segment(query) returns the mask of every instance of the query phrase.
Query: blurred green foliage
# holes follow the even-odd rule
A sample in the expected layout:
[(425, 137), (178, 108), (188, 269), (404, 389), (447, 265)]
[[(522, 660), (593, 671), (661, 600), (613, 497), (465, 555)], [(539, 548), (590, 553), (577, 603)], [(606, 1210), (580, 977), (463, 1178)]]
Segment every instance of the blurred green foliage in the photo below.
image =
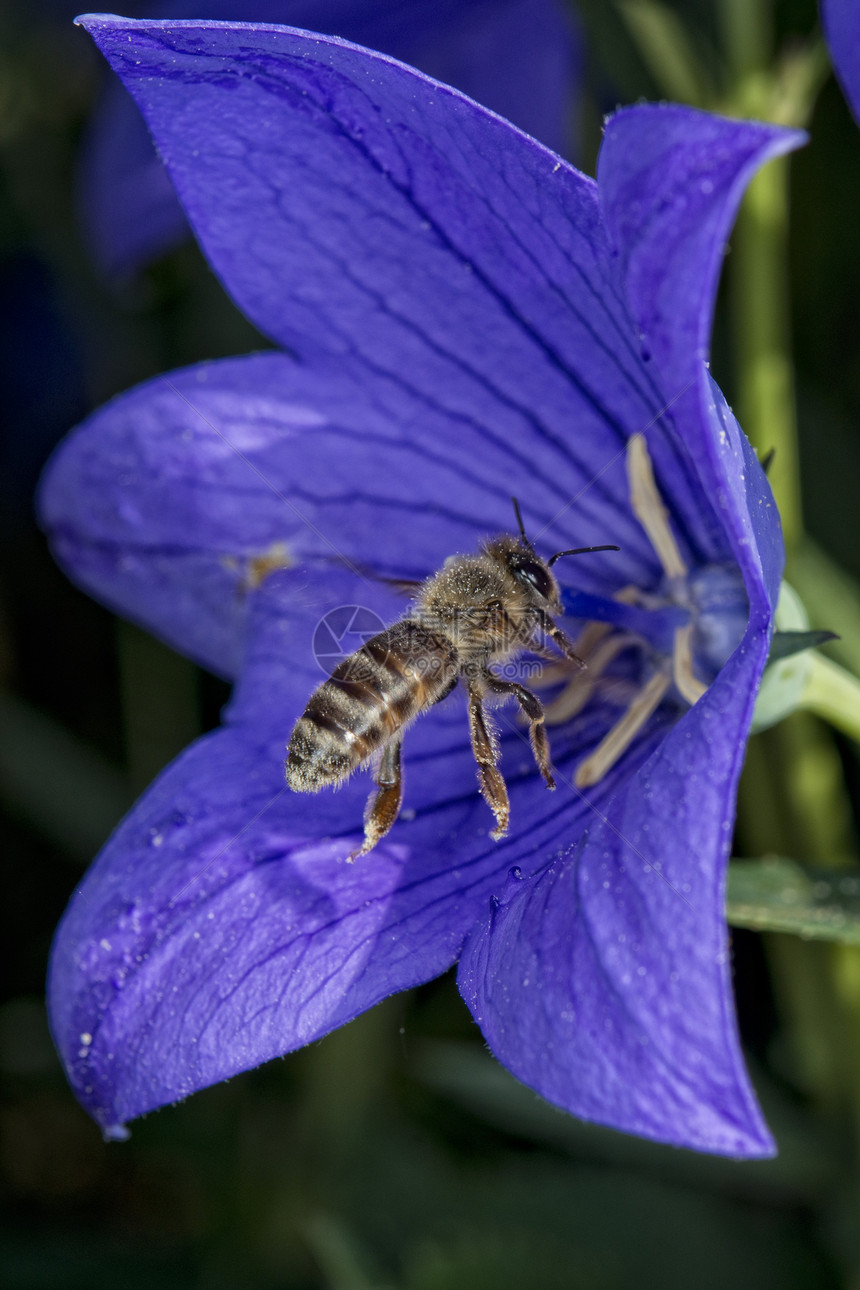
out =
[[(31, 493), (44, 457), (67, 428), (109, 396), (164, 369), (265, 345), (224, 295), (192, 243), (121, 288), (97, 279), (75, 221), (78, 144), (104, 72), (88, 39), (71, 25), (72, 8), (46, 2), (0, 9), (0, 379), (9, 416), (0, 459), (4, 487), (0, 509), (0, 837), (5, 866), (0, 1017), (0, 1267), (12, 1290), (184, 1287), (218, 1290), (549, 1290), (629, 1287), (860, 1287), (860, 949), (774, 933), (735, 932), (734, 963), (740, 1022), (765, 1110), (781, 1147), (777, 1160), (740, 1165), (655, 1146), (562, 1116), (514, 1081), (486, 1053), (449, 977), (386, 1004), (319, 1044), (137, 1123), (129, 1144), (106, 1146), (67, 1090), (47, 1033), (41, 995), (50, 937), (78, 874), (136, 791), (195, 734), (215, 724), (226, 689), (78, 594), (53, 566), (32, 520)], [(788, 98), (807, 119), (813, 143), (766, 183), (733, 238), (716, 322), (713, 371), (761, 448), (797, 427), (797, 450), (779, 438), (787, 490), (796, 489), (791, 574), (817, 626), (842, 634), (825, 652), (857, 672), (860, 661), (860, 550), (853, 536), (860, 461), (860, 133), (817, 55), (814, 0), (580, 0), (588, 53), (576, 154), (590, 170), (604, 113), (620, 102), (683, 95), (705, 107), (782, 112)], [(732, 878), (735, 920), (813, 933), (829, 915), (854, 929), (859, 782), (856, 747), (803, 713), (752, 741), (735, 845), (739, 856), (792, 855), (805, 870), (750, 865)], [(776, 352), (779, 394), (762, 396), (761, 359)], [(770, 313), (751, 315), (748, 304), (764, 272)]]

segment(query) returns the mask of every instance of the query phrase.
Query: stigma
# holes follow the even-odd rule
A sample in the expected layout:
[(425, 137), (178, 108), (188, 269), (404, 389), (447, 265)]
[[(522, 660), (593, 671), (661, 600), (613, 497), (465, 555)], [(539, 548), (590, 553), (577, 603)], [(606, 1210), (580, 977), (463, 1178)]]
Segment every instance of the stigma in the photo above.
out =
[[(599, 690), (607, 699), (619, 691), (624, 695), (622, 711), (599, 744), (579, 763), (573, 778), (577, 789), (597, 785), (631, 745), (663, 701), (673, 702), (679, 711), (698, 703), (743, 637), (749, 614), (748, 600), (740, 570), (731, 564), (713, 564), (689, 568), (671, 528), (669, 513), (659, 492), (644, 435), (638, 434), (629, 439), (626, 462), (631, 509), (644, 530), (664, 574), (657, 588), (646, 591), (632, 585), (608, 598), (575, 591), (563, 591), (564, 612), (585, 622), (574, 648), (588, 667), (571, 675), (563, 663), (544, 670), (543, 685), (565, 684), (546, 707), (546, 724), (562, 724), (572, 719)], [(608, 668), (631, 650), (638, 659), (637, 683), (631, 687), (606, 685)]]

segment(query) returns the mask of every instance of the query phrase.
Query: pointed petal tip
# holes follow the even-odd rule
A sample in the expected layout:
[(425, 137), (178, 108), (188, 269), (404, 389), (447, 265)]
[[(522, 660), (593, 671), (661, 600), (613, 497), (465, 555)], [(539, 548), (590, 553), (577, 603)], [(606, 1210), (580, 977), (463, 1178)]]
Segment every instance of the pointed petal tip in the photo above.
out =
[(89, 31), (92, 27), (107, 26), (116, 26), (132, 23), (136, 20), (123, 18), (118, 15), (94, 12), (84, 12), (74, 18), (74, 25), (80, 26)]
[(739, 1125), (735, 1119), (714, 1127), (713, 1132), (685, 1132), (682, 1126), (676, 1135), (655, 1135), (648, 1129), (622, 1129), (667, 1145), (720, 1156), (737, 1161), (748, 1161), (772, 1159), (778, 1154), (777, 1145), (756, 1109), (752, 1110), (747, 1124)]
[(757, 1106), (750, 1106), (746, 1123), (739, 1123), (735, 1116), (721, 1120), (716, 1118), (711, 1126), (679, 1124), (671, 1129), (657, 1129), (650, 1123), (616, 1123), (609, 1119), (597, 1119), (595, 1122), (624, 1133), (650, 1140), (661, 1145), (724, 1157), (738, 1162), (771, 1159), (778, 1155), (778, 1146), (768, 1129)]
[(739, 130), (756, 131), (762, 135), (769, 157), (779, 156), (804, 146), (810, 141), (810, 135), (806, 130), (748, 118), (733, 118), (681, 104), (665, 102), (641, 103), (620, 106), (604, 117), (604, 132), (608, 133), (624, 122), (634, 120), (642, 121), (650, 117), (656, 118), (662, 115), (666, 117), (686, 118), (691, 121), (702, 120), (722, 121), (726, 126), (735, 126)]
[(762, 1122), (755, 1132), (746, 1136), (744, 1140), (743, 1151), (736, 1157), (740, 1159), (759, 1160), (774, 1159), (778, 1154), (778, 1144)]

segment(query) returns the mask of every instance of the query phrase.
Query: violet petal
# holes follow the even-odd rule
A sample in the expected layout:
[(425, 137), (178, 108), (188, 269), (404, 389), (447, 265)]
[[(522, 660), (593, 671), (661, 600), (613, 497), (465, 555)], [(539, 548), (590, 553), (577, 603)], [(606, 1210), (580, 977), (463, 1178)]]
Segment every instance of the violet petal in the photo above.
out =
[(670, 731), (658, 750), (548, 869), (526, 881), (512, 882), (499, 905), (474, 929), (460, 961), (460, 988), (494, 1053), (513, 1073), (554, 1103), (580, 1116), (666, 1142), (736, 1156), (772, 1154), (773, 1145), (751, 1091), (739, 1049), (733, 1010), (724, 906), (725, 862), (731, 837), (735, 793), (754, 696), (749, 657), (739, 650), (700, 702)]
[[(166, 4), (148, 6), (159, 17), (226, 19), (265, 23), (284, 22), (345, 38), (397, 58), (455, 86), (558, 151), (565, 151), (577, 52), (571, 20), (557, 0), (377, 0), (210, 0), (206, 3)], [(86, 138), (81, 180), (81, 211), (94, 257), (105, 273), (119, 277), (130, 275), (189, 235), (186, 220), (141, 116), (119, 84), (110, 80)]]
[[(541, 876), (510, 885), (501, 903), (473, 933), (461, 959), (460, 986), (496, 1055), (520, 1078), (569, 1111), (670, 1142), (736, 1155), (768, 1154), (773, 1148), (742, 1066), (732, 1008), (724, 909), (724, 885), (736, 787), (757, 686), (764, 665), (781, 564), (781, 545), (773, 501), (760, 468), (705, 368), (718, 255), (745, 179), (772, 147), (755, 126), (748, 158), (742, 146), (721, 156), (723, 208), (704, 220), (697, 200), (713, 196), (692, 181), (708, 153), (707, 174), (716, 178), (715, 141), (725, 145), (729, 134), (691, 139), (680, 110), (655, 108), (620, 114), (610, 124), (600, 170), (601, 191), (616, 244), (620, 281), (659, 367), (676, 385), (688, 377), (690, 400), (679, 399), (679, 418), (701, 420), (699, 468), (719, 490), (719, 507), (745, 575), (752, 613), (744, 640), (711, 687), (607, 807), (603, 817)], [(772, 145), (781, 149), (787, 136), (774, 135)], [(742, 145), (743, 126), (733, 136)]]
[(453, 552), (474, 550), (480, 537), (514, 526), (511, 493), (516, 490), (528, 522), (538, 532), (557, 515), (552, 531), (538, 540), (546, 551), (625, 537), (622, 557), (602, 553), (558, 569), (586, 591), (649, 579), (653, 556), (622, 498), (593, 488), (575, 505), (566, 504), (589, 480), (565, 454), (563, 441), (551, 442), (522, 425), (505, 429), (504, 409), (493, 408), (489, 392), (485, 415), (449, 409), (447, 398), (345, 361), (339, 365), (301, 364), (281, 354), (262, 354), (202, 365), (158, 378), (109, 402), (63, 443), (46, 471), (40, 494), (40, 514), (58, 561), (92, 594), (223, 676), (238, 674), (254, 561), (267, 558), (299, 565), (310, 560), (372, 568), (378, 573), (423, 578)]
[[(148, 57), (133, 62), (131, 86), (153, 104), (163, 154), (202, 191), (202, 220), (224, 238), (223, 191), (236, 191), (228, 285), (274, 282), (276, 316), (294, 315), (309, 261), (318, 258), (313, 327), (330, 337), (344, 316), (355, 355), (337, 355), (335, 372), (322, 356), (291, 373), (271, 360), (276, 397), (335, 423), (340, 435), (359, 432), (380, 446), (364, 468), (377, 470), (396, 436), (406, 449), (387, 475), (406, 499), (405, 479), (422, 480), (403, 468), (410, 454), (433, 452), (476, 480), (484, 474), (518, 491), (529, 525), (552, 523), (551, 541), (559, 547), (613, 539), (624, 549), (612, 566), (616, 583), (655, 581), (654, 557), (627, 506), (622, 447), (626, 436), (648, 426), (652, 448), (667, 460), (662, 485), (688, 527), (681, 535), (694, 553), (725, 558), (729, 552), (711, 496), (697, 478), (698, 415), (684, 429), (682, 447), (664, 410), (678, 395), (639, 354), (631, 319), (615, 294), (592, 184), (496, 119), (447, 90), (429, 118), (414, 116), (413, 93), (443, 94), (430, 81), (373, 55), (290, 33), (241, 30), (241, 38), (301, 48), (300, 71), (324, 50), (330, 61), (344, 57), (361, 87), (361, 103), (375, 93), (393, 130), (392, 93), (416, 148), (409, 165), (440, 233), (450, 224), (446, 245), (431, 235), (402, 190), (366, 151), (344, 144), (359, 203), (376, 193), (381, 230), (362, 235), (354, 249), (366, 280), (360, 291), (335, 262), (314, 250), (318, 223), (345, 240), (340, 208), (339, 153), (334, 149), (330, 184), (309, 179), (302, 151), (344, 136), (337, 103), (315, 115), (310, 136), (304, 114), (263, 98), (278, 120), (264, 172), (303, 175), (289, 192), (309, 213), (300, 235), (267, 210), (241, 152), (225, 145), (227, 169), (201, 178), (184, 132), (174, 127), (175, 92), (196, 120), (196, 87), (174, 82), (169, 41), (237, 42), (236, 32), (203, 24), (149, 25), (89, 18), (100, 40), (125, 52), (143, 39)], [(264, 550), (294, 528), (295, 515), (276, 500), (295, 480), (314, 487), (292, 434), (294, 456), (286, 466), (271, 423), (265, 431), (274, 451), (255, 451), (247, 479), (250, 496), (259, 501), (255, 468), (271, 483), (257, 524), (227, 502), (207, 560), (197, 500), (174, 479), (110, 471), (136, 435), (156, 443), (156, 421), (172, 436), (196, 423), (194, 384), (208, 379), (225, 393), (202, 410), (218, 431), (232, 380), (239, 395), (252, 375), (219, 365), (165, 378), (108, 406), (66, 447), (43, 495), (43, 508), (60, 556), (82, 583), (220, 672), (235, 674), (242, 607), (225, 589), (225, 561)], [(510, 527), (508, 507), (457, 487), (475, 524), (448, 526), (439, 506), (436, 545), (418, 540), (410, 573), (425, 575), (451, 550), (468, 549), (487, 528)], [(349, 527), (376, 536), (377, 552), (413, 537), (413, 526), (377, 524), (378, 489), (368, 503), (328, 511), (319, 531), (352, 559), (369, 555), (349, 550)], [(200, 128), (226, 141), (236, 129), (234, 96), (212, 73), (206, 85), (216, 99)], [(224, 442), (194, 434), (185, 449), (191, 471), (211, 475), (210, 446), (222, 457)], [(462, 158), (478, 145), (489, 159), (497, 145), (508, 166), (502, 190), (496, 167), (476, 176)], [(170, 518), (183, 537), (179, 544), (135, 521), (156, 509)], [(605, 558), (577, 566), (583, 589), (606, 589)], [(437, 149), (433, 136), (447, 124), (464, 135), (453, 162)], [(681, 109), (675, 125), (714, 136), (713, 118)], [(257, 245), (267, 238), (282, 249), (275, 271), (259, 273)], [(465, 264), (454, 243), (464, 237), (484, 265)], [(312, 342), (301, 310), (295, 340), (300, 349)], [(743, 127), (765, 147), (775, 134), (762, 127)], [(375, 66), (372, 85), (356, 72), (357, 61)], [(403, 317), (380, 306), (397, 296), (405, 303)], [(214, 55), (199, 55), (203, 75), (220, 64)], [(730, 152), (737, 123), (720, 123)], [(167, 379), (192, 403), (168, 399)], [(438, 469), (428, 478), (427, 499), (443, 477)], [(186, 591), (168, 595), (174, 572)], [(232, 466), (224, 483), (229, 491), (239, 486)], [(722, 194), (716, 186), (710, 203), (722, 210)], [(249, 249), (247, 230), (263, 219)], [(398, 149), (396, 133), (380, 142)], [(300, 142), (284, 152), (293, 131)]]
[[(778, 521), (762, 473), (704, 366), (719, 247), (751, 169), (799, 137), (680, 109), (635, 109), (611, 123), (600, 188), (470, 101), (378, 56), (292, 31), (87, 18), (88, 25), (144, 106), (207, 252), (239, 302), (302, 361), (264, 357), (209, 369), (237, 392), (236, 423), (251, 436), (250, 456), (277, 492), (325, 509), (327, 480), (294, 416), (261, 452), (255, 436), (284, 417), (243, 413), (252, 365), (270, 363), (260, 397), (280, 396), (363, 438), (387, 435), (386, 453), (344, 454), (356, 488), (328, 536), (353, 560), (373, 543), (416, 562), (496, 521), (464, 508), (523, 484), (527, 523), (612, 524), (623, 551), (600, 567), (594, 591), (613, 591), (628, 569), (639, 586), (654, 585), (660, 571), (629, 509), (622, 461), (628, 436), (645, 429), (685, 553), (697, 561), (736, 559), (744, 573), (752, 613), (745, 638), (705, 697), (669, 731), (678, 713), (667, 703), (588, 800), (562, 787), (549, 804), (512, 722), (504, 745), (516, 830), (499, 845), (486, 840), (487, 821), (456, 700), (427, 715), (410, 734), (407, 763), (415, 820), (403, 819), (358, 874), (339, 863), (355, 838), (366, 781), (310, 802), (277, 794), (282, 742), (303, 701), (290, 665), (326, 596), (355, 594), (356, 579), (305, 537), (300, 563), (267, 576), (223, 638), (244, 637), (244, 674), (225, 730), (189, 751), (147, 794), (105, 849), (61, 926), (54, 957), (54, 1031), (81, 1096), (107, 1126), (324, 1032), (386, 994), (443, 969), (473, 926), (461, 972), (463, 990), (501, 1060), (559, 1103), (623, 1128), (710, 1150), (757, 1155), (770, 1148), (740, 1062), (726, 964), (722, 878), (738, 768), (767, 642), (781, 555)], [(167, 442), (165, 480), (154, 468), (127, 496), (130, 518), (113, 497), (88, 517), (95, 481), (153, 408), (153, 385), (128, 397), (139, 405), (82, 431), (50, 476), (44, 504), (54, 530), (82, 546), (90, 529), (127, 549), (194, 523), (210, 563), (242, 557), (261, 486), (241, 483), (217, 433), (187, 451)], [(419, 495), (418, 524), (392, 522), (400, 488), (375, 487), (382, 457), (406, 458), (437, 447), (428, 408), (465, 477), (447, 488), (438, 474)], [(559, 730), (552, 749), (562, 784), (610, 719), (599, 703)], [(196, 596), (188, 574), (174, 576), (169, 598), (182, 616)], [(189, 950), (211, 922), (211, 970), (200, 973)], [(520, 870), (488, 925), (479, 915), (510, 869)], [(545, 1009), (533, 1003), (532, 969), (539, 970)], [(522, 476), (511, 480), (510, 453), (523, 453)], [(210, 497), (199, 504), (192, 463)], [(481, 493), (478, 466), (497, 474)]]
[(853, 0), (820, 0), (821, 19), (831, 57), (839, 81), (856, 120), (860, 123), (860, 13)]
[[(254, 602), (253, 650), (224, 729), (193, 744), (149, 789), (115, 833), (75, 895), (57, 933), (51, 961), (50, 1012), (54, 1035), (76, 1094), (108, 1133), (144, 1112), (297, 1047), (342, 1024), (389, 994), (437, 975), (455, 962), (463, 940), (512, 865), (541, 864), (556, 836), (577, 836), (591, 812), (570, 793), (550, 795), (536, 776), (523, 734), (507, 721), (503, 763), (511, 791), (513, 829), (500, 845), (489, 840), (490, 812), (477, 793), (463, 705), (454, 698), (417, 722), (405, 745), (406, 812), (394, 832), (367, 859), (350, 866), (344, 859), (359, 839), (369, 776), (356, 774), (343, 790), (311, 798), (290, 793), (283, 784), (284, 743), (307, 694), (323, 678), (309, 651), (314, 625), (331, 600), (347, 600), (356, 583), (344, 570), (315, 585), (289, 571), (272, 576)], [(394, 597), (379, 586), (369, 603), (383, 616), (392, 614)], [(561, 769), (581, 752), (567, 735), (557, 747)], [(637, 754), (643, 757), (660, 736), (654, 731)]]

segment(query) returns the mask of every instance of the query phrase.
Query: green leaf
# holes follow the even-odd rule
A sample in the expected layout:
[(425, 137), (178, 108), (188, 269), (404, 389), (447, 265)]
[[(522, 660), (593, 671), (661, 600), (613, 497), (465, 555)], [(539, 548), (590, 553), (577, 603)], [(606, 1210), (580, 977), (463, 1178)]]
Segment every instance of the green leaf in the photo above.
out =
[(795, 861), (780, 857), (766, 857), (758, 860), (737, 860), (730, 863), (728, 884), (727, 919), (734, 926), (794, 934), (806, 939), (820, 939), (860, 945), (860, 869), (810, 873)]
[(768, 659), (768, 663), (776, 662), (811, 648), (818, 648), (838, 638), (837, 634), (828, 630), (784, 631), (774, 631)]

